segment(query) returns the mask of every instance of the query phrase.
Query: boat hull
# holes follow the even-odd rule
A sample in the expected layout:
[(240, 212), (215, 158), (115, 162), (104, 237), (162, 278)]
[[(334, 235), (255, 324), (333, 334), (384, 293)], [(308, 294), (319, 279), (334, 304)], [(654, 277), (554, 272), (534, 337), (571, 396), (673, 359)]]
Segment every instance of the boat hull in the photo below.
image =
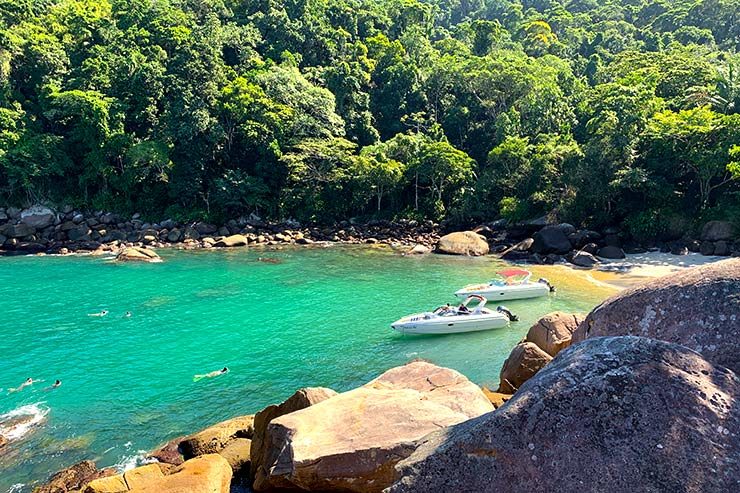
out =
[(507, 317), (502, 315), (498, 316), (477, 317), (472, 315), (464, 316), (450, 317), (442, 320), (438, 319), (426, 320), (401, 320), (391, 325), (393, 329), (401, 333), (418, 335), (427, 334), (451, 334), (473, 332), (491, 330), (506, 327), (509, 322)]
[(549, 287), (542, 283), (528, 283), (528, 284), (508, 286), (498, 286), (484, 285), (474, 288), (464, 288), (456, 292), (455, 295), (460, 298), (465, 298), (474, 294), (484, 296), (490, 301), (497, 301), (523, 299), (539, 297), (548, 295), (550, 291)]

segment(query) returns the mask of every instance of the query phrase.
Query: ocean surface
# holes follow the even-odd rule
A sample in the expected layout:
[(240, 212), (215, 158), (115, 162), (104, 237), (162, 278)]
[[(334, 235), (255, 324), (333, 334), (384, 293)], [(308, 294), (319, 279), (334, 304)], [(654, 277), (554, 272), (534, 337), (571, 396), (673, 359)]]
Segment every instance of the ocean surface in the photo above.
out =
[[(452, 293), (465, 284), (484, 281), (506, 264), (495, 259), (436, 256), (406, 257), (383, 248), (335, 247), (279, 250), (162, 251), (162, 264), (117, 264), (104, 257), (3, 257), (0, 265), (0, 422), (16, 422), (12, 418), (31, 414), (36, 423), (12, 429), (15, 438), (0, 457), (0, 492), (25, 492), (57, 470), (83, 459), (93, 459), (101, 466), (131, 467), (158, 444), (236, 415), (250, 414), (286, 398), (302, 386), (326, 386), (341, 392), (363, 384), (387, 369), (419, 357), (460, 371), (478, 384), (496, 386), (503, 359), (539, 317), (554, 310), (586, 312), (615, 292), (615, 288), (594, 280), (589, 274), (560, 266), (531, 267), (535, 277), (545, 276), (559, 288), (554, 296), (505, 303), (521, 320), (500, 330), (448, 336), (403, 336), (391, 330), (389, 324), (404, 315), (456, 301)], [(226, 367), (231, 371), (226, 375), (194, 382), (192, 376)], [(29, 377), (45, 380), (17, 392), (8, 393)], [(57, 378), (63, 382), (59, 388), (46, 390)], [(103, 310), (110, 312), (104, 317), (87, 316)]]

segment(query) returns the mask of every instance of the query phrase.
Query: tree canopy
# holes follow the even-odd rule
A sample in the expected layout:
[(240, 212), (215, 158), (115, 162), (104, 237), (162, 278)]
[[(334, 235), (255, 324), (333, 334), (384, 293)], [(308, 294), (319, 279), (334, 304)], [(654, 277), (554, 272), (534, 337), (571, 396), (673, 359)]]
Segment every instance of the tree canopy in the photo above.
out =
[(740, 218), (740, 4), (740, 0), (604, 0), (331, 0), (25, 0), (0, 3), (0, 197), (7, 204), (44, 201), (170, 217), (222, 219), (248, 213), (321, 222), (352, 217), (408, 217), (473, 221), (503, 217), (514, 220), (555, 212), (566, 221), (593, 226), (624, 222), (644, 234), (646, 217)]

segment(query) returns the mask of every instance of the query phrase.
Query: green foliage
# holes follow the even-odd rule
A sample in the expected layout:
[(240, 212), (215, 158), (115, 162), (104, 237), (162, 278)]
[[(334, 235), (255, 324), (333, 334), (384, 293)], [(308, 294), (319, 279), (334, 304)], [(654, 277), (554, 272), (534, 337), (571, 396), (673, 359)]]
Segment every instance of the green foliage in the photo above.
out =
[(668, 234), (657, 223), (682, 222), (674, 217), (733, 217), (740, 188), (740, 27), (736, 1), (577, 0), (562, 3), (545, 0), (476, 0), (468, 3), (433, 0), (240, 1), (0, 0), (0, 196), (4, 202), (55, 201), (186, 218), (225, 218), (257, 211), (263, 215), (321, 221), (357, 216), (482, 220), (500, 216), (515, 220), (557, 211), (564, 219), (593, 226), (624, 221), (636, 236)]

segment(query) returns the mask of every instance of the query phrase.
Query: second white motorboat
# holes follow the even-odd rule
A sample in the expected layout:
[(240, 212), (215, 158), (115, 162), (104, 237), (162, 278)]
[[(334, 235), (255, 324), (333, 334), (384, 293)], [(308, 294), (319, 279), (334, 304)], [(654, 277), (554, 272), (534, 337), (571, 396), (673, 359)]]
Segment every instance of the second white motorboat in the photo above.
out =
[[(518, 320), (509, 310), (501, 306), (494, 311), (485, 307), (487, 300), (484, 296), (471, 295), (458, 307), (447, 305), (439, 307), (432, 312), (415, 314), (404, 317), (390, 325), (393, 329), (404, 334), (450, 334), (480, 331), (506, 327), (510, 321)], [(468, 305), (474, 300), (479, 301), (477, 305), (471, 309)]]
[(531, 272), (521, 269), (512, 268), (501, 271), (497, 273), (496, 277), (487, 283), (468, 285), (454, 293), (462, 299), (474, 294), (484, 296), (493, 301), (521, 299), (531, 298), (543, 296), (555, 291), (555, 287), (550, 284), (546, 279), (542, 278), (535, 282), (530, 281)]

